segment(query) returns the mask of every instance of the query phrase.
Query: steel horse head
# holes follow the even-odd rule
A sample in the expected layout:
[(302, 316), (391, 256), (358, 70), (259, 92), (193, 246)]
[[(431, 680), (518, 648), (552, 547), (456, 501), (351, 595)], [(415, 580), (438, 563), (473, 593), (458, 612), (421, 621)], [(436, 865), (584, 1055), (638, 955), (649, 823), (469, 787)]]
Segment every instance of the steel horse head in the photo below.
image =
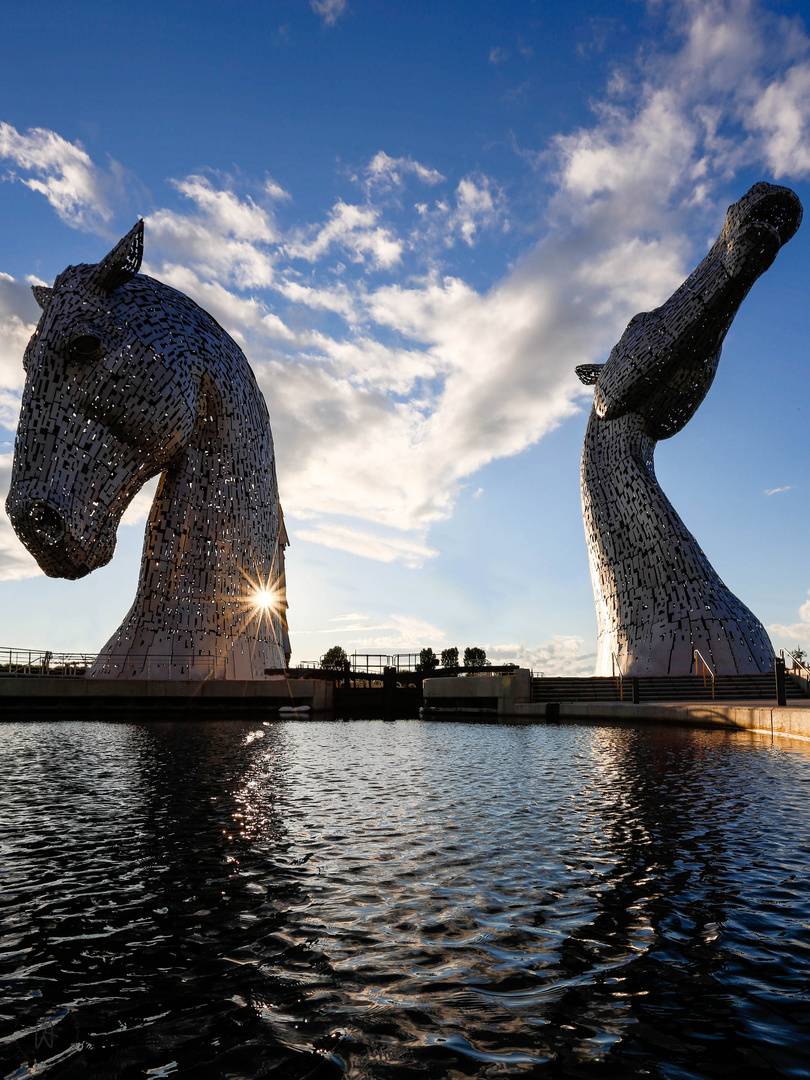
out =
[(718, 675), (764, 672), (773, 666), (773, 647), (761, 622), (723, 583), (657, 483), (654, 465), (655, 443), (680, 431), (695, 413), (712, 385), (725, 336), (748, 291), (799, 227), (803, 211), (796, 195), (788, 189), (760, 182), (729, 209), (718, 238), (702, 262), (660, 308), (634, 316), (604, 365), (584, 365), (576, 370), (583, 382), (595, 385), (594, 401), (583, 445), (581, 472), (582, 505), (598, 622), (597, 675), (611, 675), (617, 661), (624, 675), (684, 675), (691, 671), (696, 648)]
[(184, 674), (194, 677), (261, 678), (267, 668), (282, 668), (286, 642), (283, 583), (283, 530), (278, 503), (273, 446), (266, 405), (244, 354), (215, 321), (186, 296), (139, 272), (143, 251), (143, 222), (139, 222), (99, 264), (69, 266), (50, 287), (33, 287), (43, 313), (24, 356), (26, 373), (7, 510), (14, 528), (47, 575), (77, 579), (108, 563), (114, 553), (118, 524), (131, 499), (151, 476), (162, 475), (147, 526), (138, 592), (129, 614), (100, 654), (92, 673), (98, 676)]

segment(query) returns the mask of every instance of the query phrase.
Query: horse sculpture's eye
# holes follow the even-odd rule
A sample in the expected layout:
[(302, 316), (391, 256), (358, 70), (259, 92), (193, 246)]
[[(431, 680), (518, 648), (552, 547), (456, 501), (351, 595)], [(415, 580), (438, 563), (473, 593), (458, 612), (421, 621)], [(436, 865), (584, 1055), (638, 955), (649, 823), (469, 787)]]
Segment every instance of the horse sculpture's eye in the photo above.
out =
[(69, 342), (68, 351), (70, 359), (75, 362), (86, 363), (96, 360), (103, 353), (103, 343), (96, 335), (84, 334), (74, 338)]

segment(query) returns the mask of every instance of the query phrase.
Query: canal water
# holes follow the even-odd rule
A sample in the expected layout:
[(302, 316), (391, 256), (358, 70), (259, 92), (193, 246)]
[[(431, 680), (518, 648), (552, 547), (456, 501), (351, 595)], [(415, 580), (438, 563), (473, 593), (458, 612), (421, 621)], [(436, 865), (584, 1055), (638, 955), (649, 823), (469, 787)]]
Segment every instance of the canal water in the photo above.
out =
[(0, 1076), (7, 1078), (302, 1078), (635, 1077), (800, 1077), (810, 1075), (810, 745), (720, 731), (577, 725), (518, 727), (409, 722), (41, 723), (0, 725), (0, 979)]

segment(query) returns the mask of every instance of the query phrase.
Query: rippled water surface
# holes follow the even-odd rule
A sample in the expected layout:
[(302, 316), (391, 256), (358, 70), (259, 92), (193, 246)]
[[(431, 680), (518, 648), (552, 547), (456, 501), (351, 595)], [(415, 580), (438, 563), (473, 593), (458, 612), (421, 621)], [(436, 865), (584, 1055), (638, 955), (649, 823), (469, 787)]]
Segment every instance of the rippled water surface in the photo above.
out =
[(810, 1075), (810, 745), (723, 732), (576, 726), (509, 727), (407, 722), (0, 724), (1, 1077), (372, 1078), (546, 1076), (760, 1077)]

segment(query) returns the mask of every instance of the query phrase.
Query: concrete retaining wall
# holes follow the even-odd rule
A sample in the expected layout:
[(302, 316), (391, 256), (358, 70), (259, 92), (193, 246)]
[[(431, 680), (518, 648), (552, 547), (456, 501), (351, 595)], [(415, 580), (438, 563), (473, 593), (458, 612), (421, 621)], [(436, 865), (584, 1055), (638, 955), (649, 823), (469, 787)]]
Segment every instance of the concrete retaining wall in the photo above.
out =
[(275, 708), (285, 705), (309, 705), (313, 711), (327, 711), (332, 708), (333, 684), (331, 680), (296, 679), (248, 680), (215, 680), (203, 681), (160, 679), (96, 679), (26, 676), (17, 678), (0, 678), (0, 716), (29, 705), (63, 703), (67, 706), (79, 706), (83, 701), (90, 705), (103, 701), (112, 704), (144, 704), (156, 708), (159, 717), (159, 704), (208, 703), (250, 702)]
[(462, 703), (465, 709), (485, 708), (504, 716), (513, 715), (518, 703), (529, 703), (531, 696), (531, 672), (527, 669), (517, 669), (508, 675), (490, 674), (440, 677), (424, 679), (423, 692), (425, 706), (456, 708)]
[(720, 703), (637, 704), (610, 702), (564, 702), (560, 703), (517, 703), (508, 721), (515, 723), (534, 723), (546, 721), (600, 723), (607, 721), (661, 724), (686, 724), (693, 726), (743, 729), (810, 740), (810, 703), (783, 707), (746, 703)]

